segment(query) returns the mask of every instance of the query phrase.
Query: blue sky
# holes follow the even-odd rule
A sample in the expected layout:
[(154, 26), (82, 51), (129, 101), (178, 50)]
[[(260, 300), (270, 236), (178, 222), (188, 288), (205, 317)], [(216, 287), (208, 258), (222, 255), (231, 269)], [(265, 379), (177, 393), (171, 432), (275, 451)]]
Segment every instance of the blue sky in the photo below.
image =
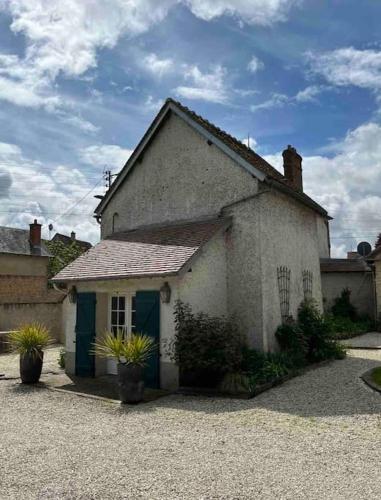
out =
[(342, 255), (362, 240), (374, 241), (381, 228), (381, 45), (379, 24), (381, 4), (372, 0), (358, 1), (282, 0), (108, 0), (5, 0), (0, 5), (0, 224), (25, 227), (34, 216), (46, 225), (52, 222), (56, 231), (69, 233), (73, 228), (80, 237), (95, 242), (100, 234), (92, 215), (96, 202), (92, 195), (104, 193), (103, 171), (106, 167), (117, 173), (167, 96), (172, 96), (240, 139), (245, 140), (250, 135), (252, 147), (281, 170), (281, 152), (288, 143), (294, 145), (303, 156), (305, 190), (328, 209), (335, 219), (332, 225), (333, 255)]

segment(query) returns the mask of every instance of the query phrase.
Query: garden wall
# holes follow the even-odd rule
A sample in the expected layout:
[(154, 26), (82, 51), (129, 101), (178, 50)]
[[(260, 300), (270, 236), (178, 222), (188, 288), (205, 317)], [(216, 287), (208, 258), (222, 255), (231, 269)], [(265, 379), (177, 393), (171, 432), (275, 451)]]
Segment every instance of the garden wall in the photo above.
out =
[(62, 320), (62, 303), (6, 303), (4, 304), (0, 304), (0, 331), (10, 331), (16, 329), (20, 324), (34, 322), (38, 322), (43, 323), (46, 327), (50, 329), (51, 335), (55, 340), (61, 342), (63, 341)]

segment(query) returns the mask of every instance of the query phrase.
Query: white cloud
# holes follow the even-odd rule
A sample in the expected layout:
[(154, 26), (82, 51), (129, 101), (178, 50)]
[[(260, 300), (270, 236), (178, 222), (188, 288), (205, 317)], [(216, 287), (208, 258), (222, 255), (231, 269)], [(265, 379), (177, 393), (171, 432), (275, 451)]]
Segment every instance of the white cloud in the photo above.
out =
[[(366, 240), (373, 244), (377, 234), (381, 231), (381, 223), (379, 215), (381, 211), (381, 125), (371, 122), (360, 126), (349, 132), (343, 140), (337, 143), (334, 156), (304, 156), (303, 161), (304, 190), (325, 208), (334, 219), (331, 223), (332, 244), (335, 246), (334, 255), (343, 255), (344, 250), (354, 249), (359, 241)], [(266, 159), (283, 173), (281, 152), (277, 154), (266, 156)]]
[[(46, 165), (25, 156), (18, 146), (12, 144), (0, 143), (0, 198), (6, 198), (6, 205), (4, 202), (0, 211), (0, 225), (5, 225), (27, 229), (30, 222), (36, 217), (43, 224), (44, 238), (49, 236), (47, 228), (49, 223), (53, 222), (55, 230), (67, 234), (72, 230), (76, 231), (79, 238), (96, 242), (99, 238), (99, 227), (92, 216), (97, 203), (92, 194), (103, 193), (103, 184), (101, 174), (93, 175), (89, 178), (78, 169), (63, 165)], [(99, 186), (91, 191), (97, 181)], [(78, 205), (71, 209), (76, 202)], [(85, 198), (79, 204), (81, 198)], [(64, 216), (59, 216), (67, 212)]]
[(79, 153), (81, 159), (84, 163), (98, 167), (107, 167), (113, 170), (113, 171), (122, 168), (132, 153), (132, 150), (124, 149), (117, 145), (107, 145), (104, 144), (100, 145), (94, 145), (81, 149)]
[(312, 102), (316, 101), (316, 97), (323, 91), (323, 87), (318, 85), (311, 85), (300, 91), (294, 97), (295, 101), (300, 102)]
[(145, 69), (154, 75), (160, 78), (165, 74), (169, 72), (173, 69), (174, 63), (172, 59), (168, 58), (160, 59), (156, 54), (152, 53), (144, 57), (142, 62)]
[(306, 103), (304, 102), (316, 103), (318, 95), (330, 87), (319, 85), (311, 85), (302, 90), (297, 92), (294, 96), (288, 96), (284, 94), (278, 93), (273, 93), (270, 99), (258, 104), (251, 105), (249, 109), (253, 112), (259, 110), (276, 108), (280, 108), (286, 105), (291, 105), (297, 103)]
[(250, 72), (254, 73), (264, 68), (264, 63), (259, 59), (255, 56), (252, 56), (252, 57), (247, 67)]
[(258, 110), (267, 109), (277, 108), (282, 107), (290, 101), (290, 97), (286, 96), (288, 95), (278, 93), (274, 93), (271, 98), (261, 103), (252, 105), (250, 106), (250, 110), (254, 112)]
[[(121, 36), (132, 37), (143, 33), (166, 17), (170, 9), (181, 3), (190, 9), (194, 15), (207, 21), (223, 15), (231, 16), (249, 24), (267, 25), (284, 20), (290, 8), (301, 0), (237, 0), (234, 4), (229, 0), (136, 0), (110, 0), (106, 2), (98, 0), (4, 0), (0, 8), (10, 14), (12, 21), (10, 27), (15, 34), (22, 34), (25, 38), (25, 55), (21, 59), (13, 54), (0, 54), (0, 98), (19, 106), (42, 108), (52, 112), (65, 106), (66, 98), (58, 95), (54, 83), (59, 74), (72, 78), (86, 78), (85, 72), (97, 66), (97, 50), (103, 48), (113, 48)], [(159, 59), (154, 53), (146, 57), (147, 69), (161, 76), (172, 68), (172, 59)], [(222, 89), (212, 88), (205, 93), (206, 99), (216, 102), (226, 102), (226, 96)], [(190, 98), (202, 98), (201, 86), (190, 87), (184, 86), (179, 89), (179, 93)], [(73, 120), (74, 123), (80, 124), (80, 120)]]
[(189, 99), (203, 100), (218, 103), (227, 103), (229, 100), (229, 92), (225, 80), (227, 73), (226, 69), (218, 64), (210, 73), (202, 73), (197, 66), (187, 66), (185, 71), (184, 78), (194, 84), (190, 86), (180, 86), (175, 89), (176, 94), (182, 97)]
[(249, 24), (268, 25), (285, 20), (288, 12), (293, 5), (297, 5), (301, 2), (298, 0), (236, 0), (233, 2), (230, 0), (185, 0), (184, 3), (189, 6), (191, 10), (196, 16), (208, 21), (223, 15), (228, 15), (236, 17)]
[(322, 75), (329, 83), (340, 86), (352, 85), (364, 88), (381, 90), (381, 51), (371, 50), (372, 49), (363, 50), (359, 50), (352, 47), (347, 47), (320, 54), (308, 53), (307, 56), (313, 72)]
[(245, 137), (241, 142), (253, 150), (257, 147), (258, 143), (257, 142), (254, 138), (250, 137)]

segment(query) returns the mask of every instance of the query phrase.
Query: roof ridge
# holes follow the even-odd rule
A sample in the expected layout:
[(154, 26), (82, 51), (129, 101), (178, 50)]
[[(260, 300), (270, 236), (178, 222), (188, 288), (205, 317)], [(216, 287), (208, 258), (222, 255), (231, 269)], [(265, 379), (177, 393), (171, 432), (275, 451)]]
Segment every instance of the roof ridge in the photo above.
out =
[(254, 149), (251, 148), (243, 142), (241, 141), (231, 134), (222, 129), (201, 115), (197, 113), (193, 110), (182, 104), (181, 102), (170, 97), (166, 99), (166, 103), (172, 103), (187, 111), (190, 115), (191, 114), (200, 120), (201, 120), (218, 131), (220, 133), (237, 143), (240, 147), (244, 147), (246, 149), (250, 152), (257, 154)]

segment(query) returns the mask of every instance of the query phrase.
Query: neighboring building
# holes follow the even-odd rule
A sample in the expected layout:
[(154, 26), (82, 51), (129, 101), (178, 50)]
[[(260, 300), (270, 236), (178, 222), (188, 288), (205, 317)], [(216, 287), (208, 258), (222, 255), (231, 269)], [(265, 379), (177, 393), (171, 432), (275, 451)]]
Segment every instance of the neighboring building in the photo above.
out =
[(324, 308), (326, 312), (330, 311), (335, 299), (340, 296), (343, 289), (349, 288), (351, 292), (351, 302), (356, 308), (358, 313), (362, 315), (367, 315), (371, 318), (375, 318), (375, 292), (373, 274), (372, 268), (368, 264), (365, 259), (355, 252), (348, 252), (348, 259), (321, 259), (322, 287), (324, 303)]
[(62, 329), (62, 320), (61, 303), (64, 295), (48, 288), (48, 272), (49, 254), (41, 240), (41, 225), (35, 220), (30, 226), (30, 231), (7, 227), (0, 227), (0, 331), (8, 331), (18, 327), (22, 323), (37, 321), (45, 324), (51, 331), (52, 336), (59, 340)]
[(96, 335), (100, 335), (107, 329), (122, 327), (127, 331), (144, 331), (160, 342), (160, 353), (152, 359), (148, 373), (148, 385), (172, 388), (178, 384), (178, 371), (171, 361), (163, 344), (174, 337), (173, 307), (177, 298), (189, 303), (194, 310), (216, 315), (234, 315), (250, 344), (264, 351), (276, 349), (275, 330), (285, 317), (297, 314), (297, 308), (304, 297), (313, 297), (322, 309), (322, 297), (319, 258), (329, 258), (330, 250), (327, 212), (303, 192), (301, 156), (290, 146), (283, 152), (284, 176), (251, 149), (180, 104), (168, 99), (97, 208), (96, 215), (101, 225), (102, 241), (55, 276), (53, 281), (67, 284), (72, 302), (65, 303), (67, 364), (69, 373), (86, 374), (113, 372), (116, 366), (93, 357), (88, 350)]
[(76, 232), (72, 231), (70, 236), (65, 235), (60, 233), (56, 233), (51, 240), (51, 241), (56, 242), (58, 241), (68, 246), (74, 243), (80, 247), (83, 252), (87, 251), (88, 250), (92, 247), (91, 243), (84, 241), (76, 239)]

